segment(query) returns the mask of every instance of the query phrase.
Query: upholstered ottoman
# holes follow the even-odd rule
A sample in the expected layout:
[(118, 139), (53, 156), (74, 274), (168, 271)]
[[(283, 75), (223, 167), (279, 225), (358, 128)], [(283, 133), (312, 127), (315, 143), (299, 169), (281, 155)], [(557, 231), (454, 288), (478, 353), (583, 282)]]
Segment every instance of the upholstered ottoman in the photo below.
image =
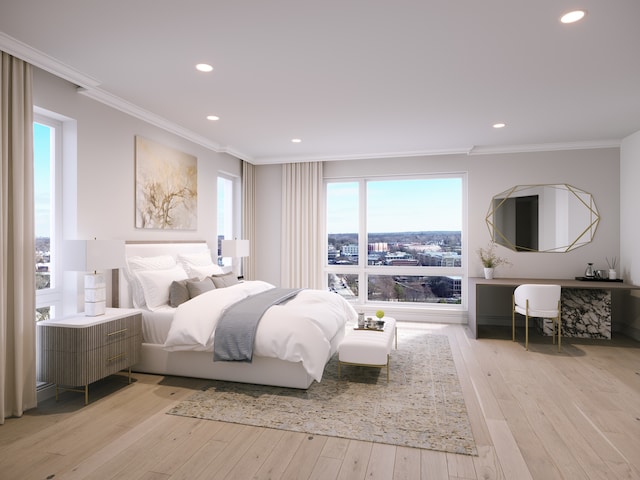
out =
[(387, 372), (387, 381), (389, 381), (389, 366), (391, 350), (395, 341), (397, 346), (396, 323), (394, 318), (385, 316), (383, 319), (385, 322), (384, 329), (380, 331), (375, 330), (359, 329), (350, 330), (338, 347), (338, 375), (341, 376), (341, 365), (354, 365), (375, 367), (382, 368), (386, 366)]

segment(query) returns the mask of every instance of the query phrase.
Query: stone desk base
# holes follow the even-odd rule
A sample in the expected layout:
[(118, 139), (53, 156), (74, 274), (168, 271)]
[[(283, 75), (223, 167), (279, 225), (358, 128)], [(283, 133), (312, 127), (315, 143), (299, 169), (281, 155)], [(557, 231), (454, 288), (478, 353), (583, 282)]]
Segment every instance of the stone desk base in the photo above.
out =
[[(562, 336), (569, 337), (604, 339), (611, 339), (611, 291), (592, 289), (587, 290), (579, 289), (563, 289), (561, 295)], [(549, 319), (536, 319), (536, 324), (543, 335), (553, 335), (553, 322)]]

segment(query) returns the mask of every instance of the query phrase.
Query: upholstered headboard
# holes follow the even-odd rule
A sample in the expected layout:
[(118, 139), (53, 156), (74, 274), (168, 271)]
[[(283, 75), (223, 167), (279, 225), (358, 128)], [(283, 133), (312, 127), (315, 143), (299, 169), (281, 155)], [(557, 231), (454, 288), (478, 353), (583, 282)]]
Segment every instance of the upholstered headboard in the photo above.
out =
[[(152, 242), (130, 241), (125, 242), (125, 254), (127, 258), (132, 256), (151, 257), (162, 255), (170, 255), (176, 258), (180, 254), (196, 253), (209, 250), (208, 244), (204, 241), (164, 242)], [(123, 267), (113, 279), (117, 279), (117, 284), (113, 288), (113, 297), (112, 302), (113, 306), (124, 308), (129, 308), (133, 307), (132, 294), (130, 286)]]

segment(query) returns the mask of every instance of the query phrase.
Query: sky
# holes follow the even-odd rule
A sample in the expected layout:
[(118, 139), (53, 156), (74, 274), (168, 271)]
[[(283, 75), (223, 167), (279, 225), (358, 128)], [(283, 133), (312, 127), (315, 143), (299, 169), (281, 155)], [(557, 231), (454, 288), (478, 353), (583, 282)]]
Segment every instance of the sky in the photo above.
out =
[(51, 189), (51, 163), (50, 152), (52, 147), (51, 134), (51, 128), (42, 124), (34, 123), (34, 171), (35, 237), (50, 237), (50, 231)]
[[(424, 179), (412, 179), (373, 181), (367, 181), (367, 230), (371, 233), (422, 231), (462, 231), (462, 178), (426, 178)], [(352, 233), (357, 231), (358, 223), (358, 182), (333, 182), (328, 185), (327, 233)]]

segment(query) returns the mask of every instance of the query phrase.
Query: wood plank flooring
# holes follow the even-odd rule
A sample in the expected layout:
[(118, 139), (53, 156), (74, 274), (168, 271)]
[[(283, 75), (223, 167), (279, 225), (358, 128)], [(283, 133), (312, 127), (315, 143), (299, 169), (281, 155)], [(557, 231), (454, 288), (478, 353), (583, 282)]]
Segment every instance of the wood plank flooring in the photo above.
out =
[(58, 402), (48, 399), (19, 419), (10, 419), (0, 427), (0, 479), (14, 480), (75, 479), (142, 479), (151, 480), (240, 479), (346, 479), (445, 479), (541, 479), (640, 479), (640, 343), (620, 336), (611, 341), (563, 340), (563, 351), (559, 354), (548, 338), (531, 337), (530, 351), (500, 332), (494, 339), (469, 339), (463, 326), (399, 324), (399, 328), (423, 328), (449, 337), (478, 450), (478, 456), (460, 455), (165, 415), (166, 410), (207, 383), (203, 380), (134, 374), (135, 382), (128, 384), (125, 375), (115, 375), (90, 386), (90, 404), (84, 407), (82, 394), (63, 392)]

